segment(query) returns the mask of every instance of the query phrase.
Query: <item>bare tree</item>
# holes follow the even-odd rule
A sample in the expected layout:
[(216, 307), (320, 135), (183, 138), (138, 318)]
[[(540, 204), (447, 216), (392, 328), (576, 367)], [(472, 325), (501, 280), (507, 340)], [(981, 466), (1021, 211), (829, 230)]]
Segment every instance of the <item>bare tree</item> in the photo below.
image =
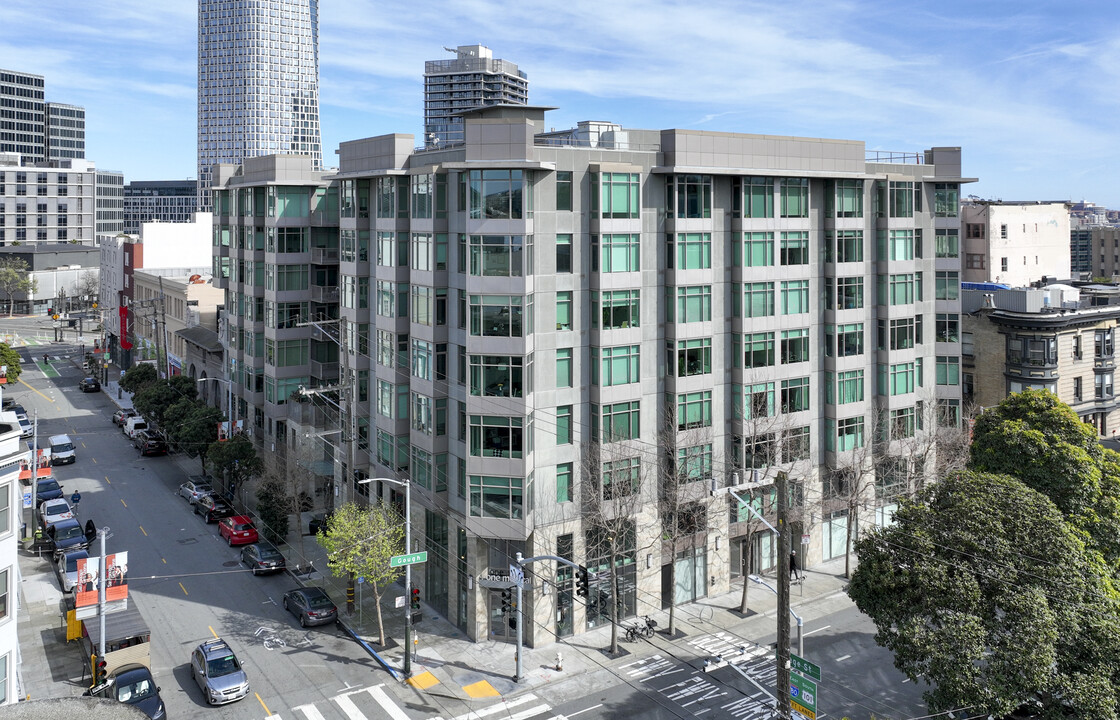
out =
[(99, 293), (99, 275), (91, 270), (87, 270), (80, 275), (75, 287), (76, 293), (82, 301), (84, 307), (88, 307), (88, 304), (96, 299)]
[(27, 294), (30, 299), (38, 291), (38, 280), (31, 277), (27, 263), (21, 258), (10, 256), (0, 257), (0, 290), (7, 294), (8, 304), (8, 316), (12, 317), (14, 313), (14, 302), (16, 294)]
[(606, 559), (610, 589), (604, 593), (597, 582), (589, 582), (588, 611), (602, 613), (602, 603), (608, 604), (611, 627), (610, 653), (618, 653), (618, 626), (623, 600), (620, 584), (620, 568), (632, 553), (631, 565), (636, 559), (638, 552), (650, 548), (638, 548), (639, 524), (646, 521), (641, 512), (652, 498), (651, 483), (643, 481), (653, 469), (646, 452), (639, 441), (611, 438), (611, 428), (604, 428), (605, 443), (594, 440), (585, 444), (581, 457), (580, 498), (586, 535), (585, 558)]
[(845, 577), (851, 577), (851, 553), (858, 527), (859, 511), (876, 497), (879, 474), (883, 471), (885, 458), (882, 452), (888, 448), (881, 440), (889, 441), (891, 430), (884, 424), (882, 411), (874, 410), (870, 416), (870, 424), (865, 419), (863, 427), (858, 426), (837, 438), (838, 445), (834, 462), (823, 471), (821, 504), (822, 522), (827, 522), (833, 512), (842, 510), (846, 512), (845, 563)]

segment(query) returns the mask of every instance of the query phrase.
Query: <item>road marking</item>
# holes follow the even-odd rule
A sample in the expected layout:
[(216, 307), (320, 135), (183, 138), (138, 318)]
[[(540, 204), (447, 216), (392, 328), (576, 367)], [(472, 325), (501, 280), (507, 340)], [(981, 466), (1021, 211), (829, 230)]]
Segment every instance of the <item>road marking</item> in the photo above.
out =
[(350, 720), (368, 720), (348, 695), (345, 695), (333, 698), (333, 700)]
[(108, 476), (105, 476), (105, 479), (106, 483), (111, 484), (111, 482)]
[(212, 627), (213, 626), (208, 626), (208, 628), (211, 632), (215, 639), (219, 639), (219, 637)]
[(123, 498), (120, 500), (125, 508), (127, 508), (127, 505)]
[(602, 703), (568, 714), (567, 717), (571, 718), (583, 713), (602, 707), (604, 705)]
[(319, 710), (313, 705), (307, 705), (294, 707), (292, 711), (298, 711), (303, 713), (307, 720), (325, 720), (325, 718)]
[(479, 710), (474, 711), (452, 718), (452, 720), (471, 720), (492, 715), (506, 711), (510, 708), (536, 700), (538, 699), (534, 694), (530, 693), (527, 695), (510, 699)]
[(852, 656), (849, 654), (850, 655), (845, 655), (835, 659), (836, 662), (840, 662), (848, 659)]
[(83, 449), (86, 449), (87, 447), (84, 442), (85, 441), (80, 441), (82, 445)]
[(167, 563), (166, 559), (161, 557), (161, 562), (162, 560), (163, 564), (167, 564)]
[(545, 705), (536, 706), (531, 708), (509, 716), (507, 720), (526, 720), (539, 714), (546, 713), (551, 709), (546, 703)]
[(96, 458), (91, 458), (94, 464), (97, 464), (97, 462)]
[(148, 535), (142, 525), (140, 528), (143, 534), (147, 537)]
[(408, 716), (399, 708), (387, 694), (383, 688), (383, 685), (378, 685), (368, 689), (369, 692), (381, 707), (385, 709), (393, 720), (409, 720)]
[(258, 693), (254, 693), (267, 715), (271, 716), (271, 712)]
[(19, 378), (18, 382), (22, 384), (37, 394), (41, 397), (47, 400), (52, 403), (55, 403), (55, 400), (49, 397), (38, 390), (26, 382), (23, 378)]
[(183, 586), (182, 582), (179, 582), (179, 584), (184, 593), (184, 594), (189, 596), (189, 594), (184, 586)]
[(805, 633), (804, 632), (803, 636), (808, 636), (813, 634), (827, 629), (831, 627), (831, 625), (828, 625), (821, 627)]

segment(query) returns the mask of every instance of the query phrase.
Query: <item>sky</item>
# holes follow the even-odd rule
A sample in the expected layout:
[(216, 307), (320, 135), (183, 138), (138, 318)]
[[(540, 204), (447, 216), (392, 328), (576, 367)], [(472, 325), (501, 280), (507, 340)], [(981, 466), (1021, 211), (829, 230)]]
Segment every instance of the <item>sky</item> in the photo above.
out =
[[(915, 152), (935, 146), (962, 146), (964, 176), (980, 178), (962, 193), (1003, 200), (1084, 200), (1120, 210), (1120, 123), (1116, 119), (1120, 73), (1120, 4), (1113, 1), (960, 0), (920, 3), (895, 0), (792, 0), (788, 2), (645, 0), (540, 2), (353, 0), (320, 0), (320, 113), (325, 165), (333, 165), (339, 142), (389, 133), (422, 134), (424, 61), (453, 57), (443, 46), (482, 44), (529, 75), (529, 103), (559, 108), (545, 115), (548, 127), (566, 129), (583, 120), (604, 120), (632, 128), (671, 128), (863, 140), (868, 150)], [(0, 67), (45, 75), (46, 99), (87, 108), (87, 156), (101, 167), (124, 171), (126, 181), (195, 178), (196, 170), (197, 1), (193, 0), (4, 0), (0, 6)]]

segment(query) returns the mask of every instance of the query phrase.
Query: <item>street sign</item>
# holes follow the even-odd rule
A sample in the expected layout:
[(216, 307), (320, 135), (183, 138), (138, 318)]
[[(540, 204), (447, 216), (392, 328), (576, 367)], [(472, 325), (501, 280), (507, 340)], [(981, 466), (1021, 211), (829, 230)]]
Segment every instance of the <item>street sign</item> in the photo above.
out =
[(390, 557), (390, 567), (393, 568), (416, 564), (425, 563), (427, 560), (427, 551), (418, 552)]
[(803, 534), (801, 537), (801, 544), (804, 546), (808, 546), (810, 543), (810, 534)]
[(812, 663), (796, 655), (791, 653), (790, 658), (791, 669), (804, 677), (810, 678), (819, 682), (822, 679), (820, 666)]
[(817, 686), (813, 681), (795, 674), (790, 674), (790, 695), (792, 708), (810, 720), (815, 720), (816, 716), (817, 692)]

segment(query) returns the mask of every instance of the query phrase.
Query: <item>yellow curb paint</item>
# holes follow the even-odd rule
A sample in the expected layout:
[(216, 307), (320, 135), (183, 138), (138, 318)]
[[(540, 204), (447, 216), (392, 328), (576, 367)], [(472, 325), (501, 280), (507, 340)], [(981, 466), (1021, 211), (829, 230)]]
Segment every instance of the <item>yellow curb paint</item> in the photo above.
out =
[(475, 699), (486, 697), (496, 697), (501, 695), (488, 681), (483, 680), (472, 684), (461, 687), (468, 696)]
[(429, 671), (425, 671), (425, 672), (410, 678), (407, 681), (410, 685), (421, 690), (425, 690), (439, 683), (439, 680)]
[[(180, 581), (179, 583), (180, 587), (184, 593), (184, 594), (189, 596), (189, 594), (186, 589)], [(212, 628), (210, 632), (213, 632)]]
[(260, 703), (262, 707), (268, 716), (272, 715), (268, 707), (261, 698), (259, 693), (254, 693)]

